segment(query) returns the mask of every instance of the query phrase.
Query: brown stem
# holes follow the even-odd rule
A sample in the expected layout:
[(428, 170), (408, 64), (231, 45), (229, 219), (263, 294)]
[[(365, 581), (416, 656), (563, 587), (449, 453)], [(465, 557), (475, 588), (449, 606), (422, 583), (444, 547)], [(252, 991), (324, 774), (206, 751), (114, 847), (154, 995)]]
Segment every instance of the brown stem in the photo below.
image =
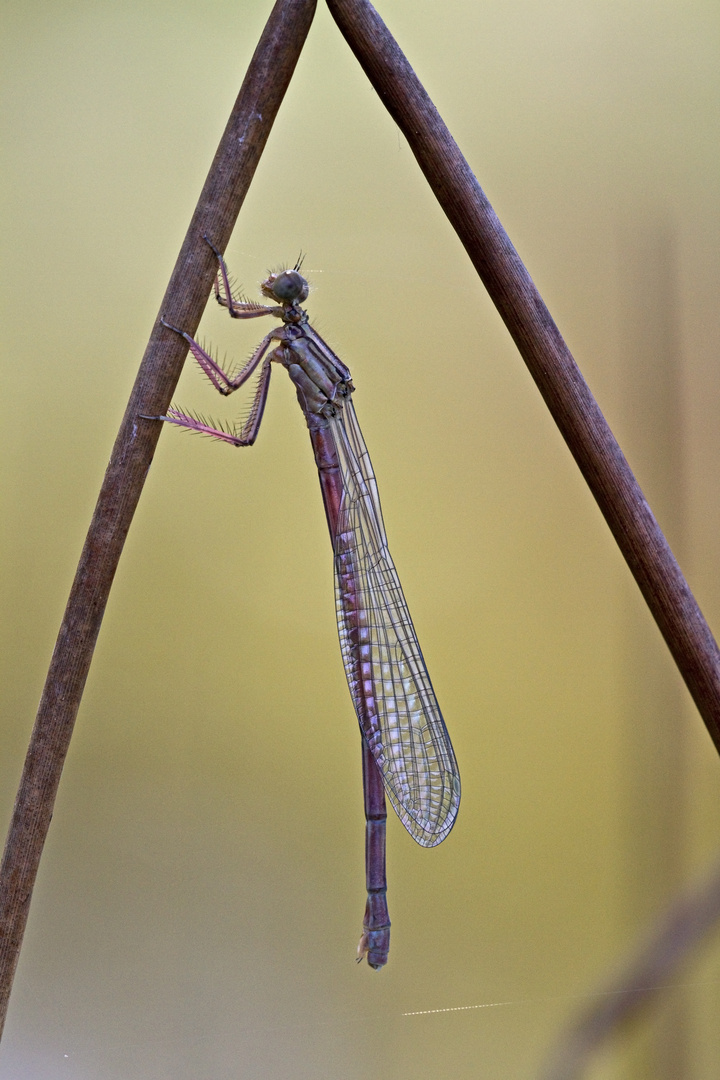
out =
[(559, 1041), (542, 1073), (543, 1080), (577, 1080), (582, 1074), (593, 1055), (608, 1037), (616, 1033), (619, 1027), (630, 1022), (676, 978), (678, 970), (692, 952), (717, 926), (720, 919), (720, 860), (713, 867), (706, 879), (679, 897), (661, 917), (645, 943), (629, 960), (619, 975), (597, 994), (598, 1001), (583, 1013)]
[(529, 369), (598, 504), (663, 635), (714, 742), (720, 752), (720, 652), (704, 618), (624, 456), (541, 297), (470, 168), (401, 50), (368, 0), (327, 0), (328, 7), (379, 96), (404, 134), (431, 187), (469, 255)]
[[(3, 1027), (35, 880), (69, 743), (109, 593), (122, 549), (153, 455), (162, 424), (141, 418), (166, 413), (188, 349), (180, 335), (166, 329), (156, 320), (109, 463), (66, 608), (27, 753), (0, 872), (0, 1034)], [(217, 269), (216, 256), (202, 237), (208, 236), (219, 250), (224, 251), (312, 22), (317, 0), (277, 0), (258, 44), (205, 183), (160, 308), (166, 320), (194, 334), (206, 304)]]

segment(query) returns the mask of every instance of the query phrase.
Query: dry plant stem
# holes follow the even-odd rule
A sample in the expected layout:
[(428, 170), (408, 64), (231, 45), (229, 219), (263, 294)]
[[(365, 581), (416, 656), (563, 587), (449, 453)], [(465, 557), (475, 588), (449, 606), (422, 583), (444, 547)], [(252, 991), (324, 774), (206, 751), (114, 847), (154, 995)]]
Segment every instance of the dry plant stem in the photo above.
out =
[(706, 879), (676, 900), (660, 919), (643, 947), (631, 958), (623, 971), (598, 993), (600, 1000), (584, 1012), (559, 1042), (542, 1074), (542, 1080), (577, 1080), (583, 1073), (594, 1053), (608, 1037), (616, 1032), (619, 1026), (630, 1022), (672, 983), (680, 967), (690, 954), (720, 922), (720, 860)]
[[(112, 581), (163, 424), (140, 418), (166, 413), (188, 349), (183, 339), (156, 321), (114, 446), (63, 619), (28, 750), (0, 872), (0, 1033), (2, 1028), (27, 917), (28, 908), (64, 762)], [(206, 234), (222, 252), (227, 243), (312, 22), (317, 0), (277, 0), (256, 50), (210, 170), (159, 311), (167, 320), (194, 335), (215, 278), (217, 259), (203, 238)]]
[(720, 752), (720, 652), (700, 610), (624, 456), (541, 297), (470, 168), (401, 50), (371, 4), (364, 0), (327, 0), (329, 9), (376, 91), (403, 133), (440, 204), (457, 233), (514, 340), (615, 537), (715, 743)]

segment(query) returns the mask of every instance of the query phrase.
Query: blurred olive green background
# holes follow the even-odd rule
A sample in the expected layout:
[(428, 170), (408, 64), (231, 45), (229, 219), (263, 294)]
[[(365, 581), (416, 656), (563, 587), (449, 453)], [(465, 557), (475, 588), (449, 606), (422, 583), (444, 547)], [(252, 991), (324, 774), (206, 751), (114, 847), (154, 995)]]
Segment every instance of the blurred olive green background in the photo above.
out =
[[(322, 5), (227, 252), (232, 271), (252, 297), (266, 271), (306, 253), (312, 319), (354, 372), (357, 410), (376, 469), (392, 549), (461, 766), (464, 799), (456, 830), (437, 851), (417, 848), (394, 818), (389, 822), (390, 965), (379, 974), (353, 963), (365, 900), (359, 738), (339, 656), (334, 617), (331, 553), (308, 436), (289, 380), (278, 371), (256, 447), (241, 452), (173, 430), (164, 431), (114, 586), (71, 747), (39, 876), (0, 1059), (0, 1080), (305, 1080), (499, 1080), (535, 1077), (553, 1042), (682, 885), (701, 876), (720, 848), (720, 763), (598, 511), (478, 279), (399, 135)], [(435, 101), (527, 264), (655, 508), (711, 626), (720, 626), (720, 364), (720, 129), (720, 8), (712, 1), (379, 0), (379, 8)], [(0, 786), (4, 836), (39, 695), (94, 501), (145, 343), (212, 156), (268, 12), (271, 0), (7, 1), (2, 5), (4, 109), (2, 486), (3, 710)], [(683, 969), (650, 1018), (607, 1046), (587, 1076), (700, 1080), (720, 1073), (720, 934)], [(201, 330), (223, 353), (244, 359), (265, 329), (232, 324), (212, 307)], [(177, 402), (231, 420), (245, 403), (221, 401), (189, 366)]]

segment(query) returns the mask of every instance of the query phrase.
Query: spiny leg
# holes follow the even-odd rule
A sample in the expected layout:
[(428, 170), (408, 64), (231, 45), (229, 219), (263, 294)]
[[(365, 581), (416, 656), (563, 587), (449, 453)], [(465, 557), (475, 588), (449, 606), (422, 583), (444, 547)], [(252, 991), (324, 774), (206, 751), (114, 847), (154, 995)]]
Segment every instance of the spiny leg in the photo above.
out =
[(261, 423), (268, 394), (271, 371), (271, 362), (275, 353), (265, 355), (271, 343), (277, 336), (278, 331), (272, 332), (266, 336), (240, 371), (233, 378), (225, 372), (210, 354), (185, 332), (161, 319), (163, 325), (177, 333), (185, 339), (194, 357), (215, 388), (226, 397), (247, 381), (265, 356), (249, 414), (241, 428), (224, 428), (207, 421), (204, 417), (186, 413), (175, 407), (171, 407), (166, 415), (158, 418), (181, 427), (209, 436), (236, 446), (248, 446), (254, 443)]
[(206, 235), (204, 238), (216, 256), (219, 267), (215, 282), (215, 296), (218, 303), (227, 308), (231, 317), (243, 319), (256, 318), (268, 314), (279, 315), (278, 307), (265, 306), (233, 295), (226, 264), (222, 255)]
[(250, 377), (256, 369), (273, 340), (282, 340), (282, 332), (279, 327), (265, 336), (251, 356), (239, 372), (233, 376), (229, 375), (205, 349), (188, 334), (180, 329), (161, 318), (161, 324), (177, 333), (185, 339), (193, 356), (214, 387), (224, 396), (228, 396), (244, 384)]
[(268, 393), (271, 371), (271, 360), (269, 356), (263, 363), (257, 387), (248, 417), (239, 430), (235, 427), (226, 429), (209, 422), (204, 417), (183, 412), (175, 407), (169, 407), (167, 415), (158, 418), (197, 433), (204, 434), (235, 446), (248, 446), (253, 444), (257, 436), (263, 415)]

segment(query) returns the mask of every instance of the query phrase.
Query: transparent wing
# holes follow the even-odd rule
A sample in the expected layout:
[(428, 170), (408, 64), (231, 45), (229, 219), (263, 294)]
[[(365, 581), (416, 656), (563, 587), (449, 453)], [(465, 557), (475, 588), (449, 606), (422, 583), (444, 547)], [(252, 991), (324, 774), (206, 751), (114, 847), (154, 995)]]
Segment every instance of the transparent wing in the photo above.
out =
[(375, 478), (350, 397), (343, 402), (342, 412), (330, 424), (344, 482), (344, 493), (334, 545), (337, 623), (346, 675), (361, 727), (382, 774), (388, 798), (407, 831), (422, 846), (430, 847), (441, 843), (454, 824), (460, 802), (460, 778), (453, 750), (429, 677), (393, 561), (389, 553)]

